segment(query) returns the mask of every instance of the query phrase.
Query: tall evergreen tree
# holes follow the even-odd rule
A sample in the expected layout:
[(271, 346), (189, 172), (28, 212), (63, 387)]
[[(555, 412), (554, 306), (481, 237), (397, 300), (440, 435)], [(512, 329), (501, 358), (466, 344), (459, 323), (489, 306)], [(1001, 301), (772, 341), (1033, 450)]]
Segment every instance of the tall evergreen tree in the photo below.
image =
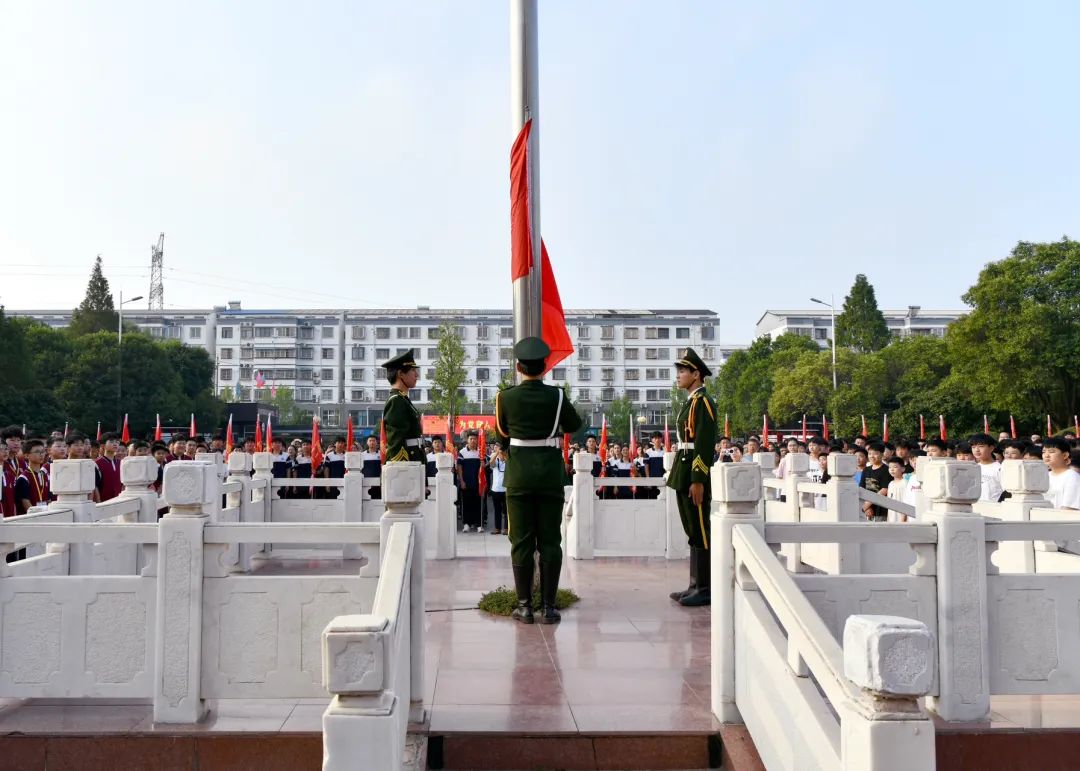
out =
[(101, 255), (97, 255), (83, 302), (73, 312), (70, 328), (72, 334), (79, 335), (102, 331), (112, 331), (117, 329), (118, 319), (108, 281), (103, 274)]
[(438, 331), (436, 351), (438, 358), (435, 364), (433, 377), (430, 384), (430, 408), (436, 415), (449, 415), (454, 418), (461, 414), (468, 401), (462, 392), (468, 380), (466, 367), (467, 354), (455, 326), (448, 322), (443, 322)]
[(885, 318), (878, 306), (874, 289), (864, 274), (858, 274), (850, 292), (845, 298), (842, 312), (836, 316), (836, 339), (838, 345), (863, 353), (878, 351), (889, 344), (891, 337)]

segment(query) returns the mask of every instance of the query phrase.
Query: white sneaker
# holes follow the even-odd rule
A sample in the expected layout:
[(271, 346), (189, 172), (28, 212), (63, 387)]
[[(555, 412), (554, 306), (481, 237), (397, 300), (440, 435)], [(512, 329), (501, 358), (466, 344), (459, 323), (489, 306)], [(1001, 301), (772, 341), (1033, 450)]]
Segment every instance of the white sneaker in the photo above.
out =
[(462, 533), (466, 533), (470, 532), (470, 526), (466, 525), (462, 527)]

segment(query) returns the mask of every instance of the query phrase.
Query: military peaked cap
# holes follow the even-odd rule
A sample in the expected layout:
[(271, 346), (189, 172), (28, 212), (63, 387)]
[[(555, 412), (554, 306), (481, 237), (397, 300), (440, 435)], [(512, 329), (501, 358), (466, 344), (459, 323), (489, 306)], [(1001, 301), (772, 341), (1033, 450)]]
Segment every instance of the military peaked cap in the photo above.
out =
[(691, 348), (686, 348), (683, 352), (681, 358), (674, 363), (678, 367), (683, 367), (698, 371), (703, 378), (712, 375), (711, 371), (705, 364), (696, 352)]
[(527, 337), (517, 342), (514, 347), (514, 355), (516, 359), (522, 362), (544, 362), (551, 352), (549, 347), (540, 337)]
[(381, 365), (388, 371), (404, 371), (418, 367), (414, 357), (414, 349), (409, 350), (389, 360)]

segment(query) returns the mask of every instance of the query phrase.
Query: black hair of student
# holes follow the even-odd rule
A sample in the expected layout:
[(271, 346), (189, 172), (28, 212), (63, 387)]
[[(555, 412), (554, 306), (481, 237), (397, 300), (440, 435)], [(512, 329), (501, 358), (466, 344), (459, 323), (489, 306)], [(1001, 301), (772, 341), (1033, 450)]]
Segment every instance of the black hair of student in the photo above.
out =
[(21, 426), (15, 425), (9, 425), (0, 432), (0, 439), (5, 440), (9, 438), (24, 438), (24, 435)]
[(45, 448), (45, 443), (42, 439), (36, 438), (28, 439), (23, 447), (24, 454), (28, 454), (38, 447)]
[(962, 442), (957, 442), (954, 448), (955, 453), (971, 454), (971, 446), (968, 442), (960, 441)]
[(1002, 444), (1002, 450), (1011, 448), (1020, 451), (1021, 453), (1025, 452), (1027, 448), (1031, 446), (1030, 441), (1024, 440), (1008, 440)]
[(855, 436), (852, 443), (856, 440), (861, 439), (865, 442), (869, 442), (869, 437), (865, 435), (861, 434), (856, 436)]
[(881, 443), (885, 449), (894, 450), (895, 452), (895, 445), (890, 442), (881, 442)]
[(885, 444), (879, 441), (874, 441), (869, 443), (866, 447), (867, 450), (873, 450), (880, 453), (883, 453), (885, 449)]
[(144, 440), (134, 440), (129, 444), (136, 449), (141, 449), (149, 447), (149, 443)]
[(855, 445), (851, 448), (852, 450), (852, 454), (860, 454), (867, 457), (867, 449), (862, 446)]
[(934, 438), (929, 440), (925, 444), (925, 448), (934, 447), (944, 452), (948, 451), (950, 447), (948, 442), (939, 438)]
[(808, 444), (817, 444), (823, 446), (828, 446), (829, 443), (825, 441), (822, 437), (818, 435), (814, 435), (808, 440)]
[(928, 454), (924, 450), (920, 449), (911, 450), (911, 455), (914, 457), (924, 457)]
[(1043, 450), (1050, 448), (1056, 449), (1064, 453), (1069, 454), (1071, 453), (1071, 448), (1067, 440), (1056, 436), (1044, 437), (1042, 448)]
[(1080, 449), (1074, 449), (1071, 453), (1071, 466), (1075, 469), (1080, 470)]
[(224, 441), (225, 438), (224, 435), (220, 433), (217, 433), (212, 436), (212, 441)]
[(168, 453), (168, 447), (162, 442), (154, 442), (151, 446), (151, 454), (155, 453), (159, 451)]
[(829, 444), (829, 448), (830, 452), (844, 452), (844, 442), (837, 440), (832, 440)]
[(650, 439), (662, 439), (662, 433), (658, 431), (654, 431), (651, 435)]
[(905, 460), (897, 456), (892, 456), (894, 457), (889, 458), (887, 462), (890, 465), (895, 463), (899, 465), (906, 466)]
[(997, 447), (997, 442), (987, 434), (983, 433), (977, 433), (972, 435), (968, 438), (967, 443), (969, 446), (982, 445), (986, 445), (992, 447)]
[(99, 441), (95, 438), (90, 440), (90, 447), (93, 448), (100, 448), (101, 445)]

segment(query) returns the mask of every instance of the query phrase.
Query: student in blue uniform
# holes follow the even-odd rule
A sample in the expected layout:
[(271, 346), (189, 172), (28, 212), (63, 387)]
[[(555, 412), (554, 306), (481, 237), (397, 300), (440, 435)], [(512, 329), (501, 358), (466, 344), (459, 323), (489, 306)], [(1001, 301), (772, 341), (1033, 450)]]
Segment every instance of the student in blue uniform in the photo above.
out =
[[(381, 457), (378, 444), (378, 438), (373, 435), (369, 435), (366, 439), (365, 449), (361, 452), (362, 464), (362, 473), (365, 478), (370, 478), (379, 479), (381, 476)], [(369, 488), (370, 499), (381, 499), (381, 486), (374, 486)]]
[[(325, 476), (332, 479), (343, 479), (346, 473), (345, 462), (345, 437), (336, 437), (332, 450), (325, 455), (323, 467), (325, 471)], [(339, 497), (341, 487), (327, 487), (325, 491), (325, 498), (332, 499)]]
[(480, 458), (478, 447), (478, 435), (472, 431), (467, 434), (467, 445), (458, 452), (458, 470), (459, 498), (461, 502), (461, 507), (463, 528), (461, 532), (469, 532), (471, 528), (478, 532), (482, 530), (482, 519), (481, 498), (479, 492), (479, 475), (484, 459)]
[[(647, 476), (651, 478), (661, 478), (665, 475), (663, 466), (664, 452), (662, 441), (662, 436), (660, 432), (654, 432), (651, 437), (651, 445), (646, 451), (645, 465)], [(650, 498), (655, 498), (659, 497), (660, 487), (650, 488)]]
[[(294, 463), (289, 472), (289, 478), (299, 480), (307, 480), (311, 478), (312, 474), (311, 441), (304, 439)], [(311, 488), (301, 481), (298, 485), (291, 488), (292, 492), (290, 497), (300, 499), (311, 499)]]

